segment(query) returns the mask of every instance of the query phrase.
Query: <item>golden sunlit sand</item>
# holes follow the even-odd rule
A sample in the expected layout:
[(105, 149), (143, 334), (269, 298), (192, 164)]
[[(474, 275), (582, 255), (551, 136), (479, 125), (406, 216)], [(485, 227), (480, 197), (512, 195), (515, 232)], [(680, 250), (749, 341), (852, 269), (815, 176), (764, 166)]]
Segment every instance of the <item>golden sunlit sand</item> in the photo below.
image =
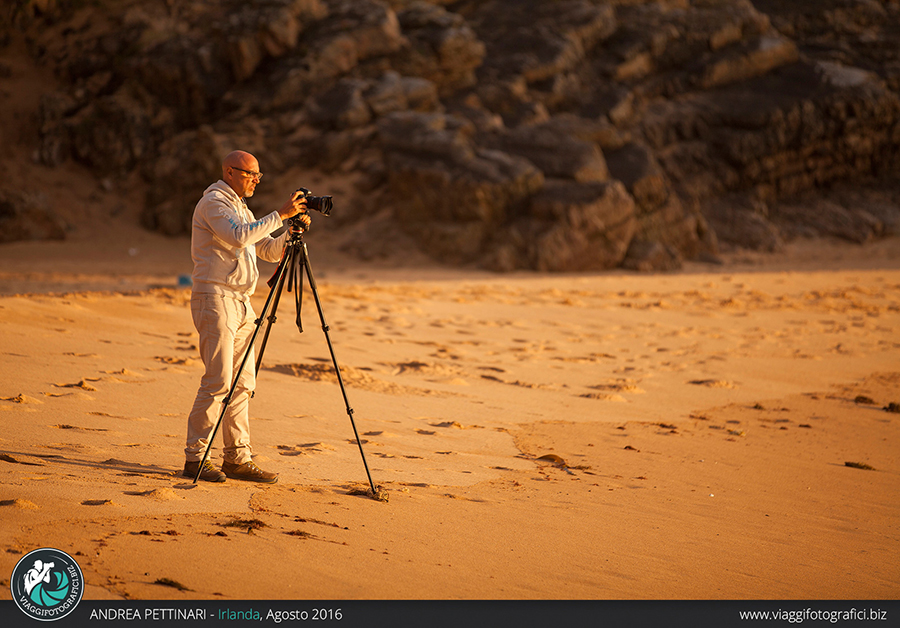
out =
[[(177, 285), (177, 275), (190, 271), (185, 242), (125, 230), (123, 237), (79, 261), (84, 243), (22, 243), (2, 248), (0, 419), (0, 572), (9, 573), (22, 555), (37, 547), (56, 547), (74, 556), (85, 573), (88, 599), (649, 599), (896, 599), (899, 595), (900, 417), (887, 409), (900, 401), (900, 273), (894, 240), (863, 249), (837, 246), (826, 260), (813, 244), (765, 261), (732, 258), (723, 267), (693, 266), (674, 274), (510, 275), (353, 262), (342, 259), (326, 236), (308, 238), (320, 294), (371, 474), (391, 499), (386, 503), (366, 497), (367, 481), (310, 293), (303, 297), (304, 334), (295, 328), (293, 298), (282, 299), (250, 410), (256, 462), (281, 474), (277, 485), (194, 483), (180, 476), (186, 419), (202, 371), (188, 305), (190, 290)], [(253, 303), (260, 312), (268, 289), (261, 281)]]

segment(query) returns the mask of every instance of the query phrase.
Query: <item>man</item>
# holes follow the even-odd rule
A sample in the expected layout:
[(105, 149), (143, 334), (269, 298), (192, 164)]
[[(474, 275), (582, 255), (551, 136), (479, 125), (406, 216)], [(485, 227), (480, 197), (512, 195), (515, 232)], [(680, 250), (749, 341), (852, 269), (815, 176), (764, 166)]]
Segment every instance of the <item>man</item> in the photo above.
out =
[(191, 251), (194, 264), (191, 308), (194, 324), (199, 333), (199, 350), (205, 369), (188, 421), (183, 476), (192, 478), (196, 476), (213, 428), (221, 412), (223, 399), (228, 392), (245, 353), (250, 352), (222, 421), (221, 430), (224, 442), (222, 471), (216, 469), (208, 459), (200, 472), (200, 479), (213, 482), (222, 482), (227, 478), (267, 483), (277, 482), (277, 474), (261, 470), (252, 460), (249, 432), (249, 400), (255, 387), (255, 362), (250, 341), (256, 317), (250, 302), (259, 274), (256, 261), (257, 256), (271, 262), (280, 261), (287, 233), (273, 239), (270, 234), (282, 226), (282, 221), (297, 215), (308, 228), (310, 221), (302, 194), (296, 193), (279, 209), (256, 221), (243, 200), (253, 194), (262, 177), (257, 159), (245, 151), (234, 151), (226, 156), (222, 165), (222, 179), (207, 188), (194, 210), (192, 226)]
[(35, 586), (40, 582), (50, 584), (50, 570), (55, 567), (55, 563), (44, 563), (40, 560), (36, 560), (33, 567), (23, 576), (26, 594), (30, 595)]

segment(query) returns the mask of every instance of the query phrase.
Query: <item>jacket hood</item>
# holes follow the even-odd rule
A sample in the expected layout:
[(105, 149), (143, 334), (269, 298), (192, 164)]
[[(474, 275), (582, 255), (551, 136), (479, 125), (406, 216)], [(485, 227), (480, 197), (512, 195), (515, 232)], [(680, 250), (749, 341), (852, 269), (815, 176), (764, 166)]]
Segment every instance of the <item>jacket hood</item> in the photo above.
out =
[(204, 192), (204, 196), (214, 192), (218, 192), (227, 195), (239, 203), (240, 203), (241, 199), (229, 184), (220, 179), (215, 183), (211, 184)]

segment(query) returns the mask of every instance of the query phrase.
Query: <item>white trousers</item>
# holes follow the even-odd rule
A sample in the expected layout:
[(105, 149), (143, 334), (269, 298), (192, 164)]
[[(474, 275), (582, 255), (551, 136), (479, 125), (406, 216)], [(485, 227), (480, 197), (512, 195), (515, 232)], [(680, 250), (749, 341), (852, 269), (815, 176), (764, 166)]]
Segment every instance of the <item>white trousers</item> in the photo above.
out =
[(185, 457), (189, 462), (201, 461), (211, 433), (222, 411), (223, 401), (229, 390), (245, 352), (249, 349), (249, 354), (219, 429), (224, 441), (223, 458), (230, 463), (242, 464), (251, 460), (249, 425), (249, 400), (255, 387), (255, 361), (253, 348), (250, 344), (256, 316), (250, 303), (217, 294), (193, 294), (191, 300), (191, 310), (194, 324), (199, 334), (199, 350), (205, 369), (188, 421)]

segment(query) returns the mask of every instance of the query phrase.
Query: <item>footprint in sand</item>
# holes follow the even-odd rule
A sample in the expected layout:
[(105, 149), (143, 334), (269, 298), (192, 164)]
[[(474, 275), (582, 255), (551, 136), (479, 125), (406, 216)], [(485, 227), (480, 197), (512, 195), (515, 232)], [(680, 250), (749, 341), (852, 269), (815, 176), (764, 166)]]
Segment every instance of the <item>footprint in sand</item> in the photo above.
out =
[(453, 348), (437, 345), (433, 345), (437, 348), (431, 353), (427, 353), (428, 357), (444, 360), (462, 360), (466, 353), (459, 345), (465, 344), (461, 342)]
[(590, 386), (591, 389), (603, 391), (607, 391), (626, 394), (642, 394), (646, 392), (638, 386), (635, 380), (621, 378), (614, 380), (609, 380), (607, 383)]
[(409, 361), (411, 362), (395, 363), (391, 364), (387, 363), (381, 363), (385, 366), (392, 369), (392, 375), (408, 374), (430, 376), (439, 376), (443, 377), (461, 375), (466, 373), (465, 369), (459, 367), (434, 363), (429, 363), (418, 361)]
[(144, 381), (144, 376), (138, 373), (123, 368), (116, 371), (103, 371), (105, 374), (111, 376), (104, 378), (108, 381), (122, 383), (140, 383)]
[(605, 353), (592, 353), (586, 356), (555, 356), (551, 357), (552, 360), (574, 364), (591, 364), (610, 359), (616, 359), (615, 356)]
[(464, 429), (462, 425), (455, 421), (446, 421), (439, 423), (431, 423), (430, 425), (433, 427), (447, 428), (451, 428)]
[(735, 388), (735, 385), (732, 383), (724, 380), (708, 379), (703, 380), (691, 380), (686, 383), (690, 383), (688, 384), (703, 386), (711, 388)]
[(278, 445), (279, 454), (285, 456), (295, 456), (306, 455), (312, 453), (325, 453), (336, 450), (335, 448), (322, 442), (315, 442), (311, 443), (301, 444), (295, 446), (283, 445)]
[(95, 382), (100, 380), (100, 378), (84, 378), (77, 383), (61, 384), (57, 383), (53, 384), (54, 387), (61, 388), (79, 388), (86, 391), (97, 391), (97, 388), (88, 383), (90, 381)]
[[(142, 417), (131, 417), (120, 415), (114, 415), (104, 412), (94, 411), (89, 413), (91, 415), (122, 420), (137, 421), (149, 421), (149, 419)], [(180, 416), (179, 414), (174, 416)]]
[(153, 358), (166, 364), (172, 365), (191, 366), (197, 363), (198, 360), (192, 358), (164, 356), (156, 356)]
[(43, 402), (35, 398), (30, 397), (23, 394), (18, 395), (13, 397), (0, 397), (0, 400), (7, 401), (19, 404), (42, 404)]
[(429, 363), (418, 361), (400, 363), (379, 363), (391, 369), (391, 374), (395, 376), (400, 375), (413, 375), (425, 377), (430, 382), (464, 386), (468, 384), (464, 378), (467, 373), (465, 369), (455, 366), (436, 363)]
[(32, 502), (24, 499), (17, 498), (15, 499), (4, 500), (0, 501), (0, 506), (8, 506), (24, 510), (37, 510), (41, 508)]
[(559, 389), (558, 386), (551, 384), (545, 384), (525, 382), (518, 380), (507, 380), (496, 376), (483, 374), (482, 373), (481, 378), (486, 380), (499, 382), (504, 384), (518, 386), (524, 388), (555, 391)]
[(561, 457), (555, 454), (546, 454), (535, 459), (539, 461), (548, 462), (557, 466), (564, 467), (568, 466), (567, 462)]
[(84, 392), (78, 391), (73, 392), (63, 392), (59, 393), (45, 392), (43, 394), (48, 397), (55, 398), (68, 397), (72, 397), (88, 401), (93, 401), (95, 398), (89, 395)]
[(447, 428), (463, 430), (476, 429), (484, 429), (484, 426), (478, 425), (463, 425), (456, 421), (445, 421), (438, 423), (429, 423), (430, 427), (443, 428)]
[(579, 395), (579, 397), (588, 399), (604, 401), (627, 402), (627, 399), (618, 394), (606, 393), (601, 393), (597, 392), (595, 393), (586, 393)]
[(143, 463), (130, 462), (114, 458), (110, 458), (101, 462), (100, 464), (107, 465), (114, 467), (125, 467), (125, 469), (119, 469), (122, 470), (136, 472), (143, 470), (147, 465), (141, 464)]
[(125, 495), (147, 497), (159, 501), (164, 501), (183, 500), (184, 498), (178, 495), (173, 489), (167, 488), (159, 488), (145, 491), (128, 491), (124, 492)]
[(632, 379), (625, 378), (609, 379), (606, 383), (588, 387), (599, 392), (581, 394), (580, 397), (585, 398), (606, 401), (624, 402), (628, 400), (621, 395), (626, 394), (645, 394), (644, 390), (637, 386), (637, 381)]
[(197, 345), (187, 340), (178, 340), (179, 345), (174, 347), (175, 350), (186, 351), (197, 351), (198, 349)]
[(86, 428), (72, 425), (68, 424), (57, 424), (57, 425), (50, 426), (56, 429), (72, 430), (105, 432), (109, 430), (103, 428)]

